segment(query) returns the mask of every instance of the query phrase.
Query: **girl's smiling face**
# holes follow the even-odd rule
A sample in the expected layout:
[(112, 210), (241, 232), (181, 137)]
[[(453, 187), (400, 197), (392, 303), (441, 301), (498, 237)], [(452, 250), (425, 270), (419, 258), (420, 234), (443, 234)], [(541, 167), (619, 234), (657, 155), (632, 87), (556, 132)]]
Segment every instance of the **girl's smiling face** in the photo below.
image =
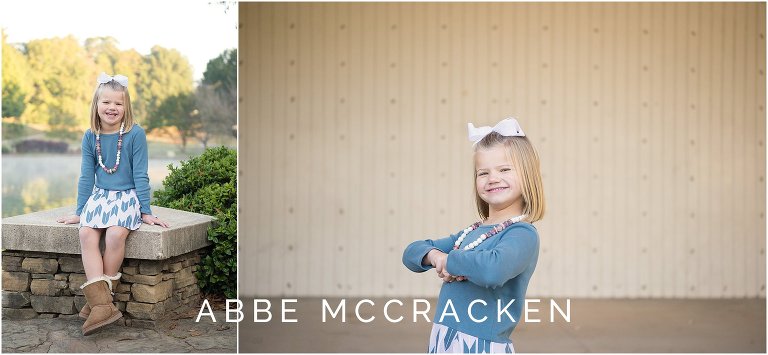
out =
[(125, 113), (124, 102), (124, 93), (121, 91), (116, 91), (107, 87), (100, 93), (97, 105), (97, 111), (100, 119), (101, 129), (103, 132), (110, 133), (118, 130)]
[(504, 215), (511, 214), (519, 215), (522, 210), (522, 196), (520, 183), (518, 175), (512, 162), (507, 154), (505, 147), (501, 143), (486, 149), (480, 149), (475, 152), (475, 171), (476, 189), (478, 194), (482, 200), (488, 203), (491, 216), (499, 212), (504, 212)]

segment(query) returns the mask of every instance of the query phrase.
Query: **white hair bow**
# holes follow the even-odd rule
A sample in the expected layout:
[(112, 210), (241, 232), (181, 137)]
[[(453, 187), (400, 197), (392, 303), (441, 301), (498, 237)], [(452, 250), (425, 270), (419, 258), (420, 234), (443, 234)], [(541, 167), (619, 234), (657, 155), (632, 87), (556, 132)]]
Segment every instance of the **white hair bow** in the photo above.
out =
[(496, 132), (503, 136), (525, 136), (525, 135), (517, 120), (513, 118), (506, 118), (498, 123), (493, 127), (485, 126), (476, 128), (472, 123), (468, 123), (468, 139), (476, 144), (486, 136), (492, 132)]
[(114, 76), (107, 75), (105, 72), (101, 72), (96, 81), (100, 84), (104, 84), (114, 80), (114, 81), (127, 88), (128, 84), (128, 79), (125, 75), (117, 74)]

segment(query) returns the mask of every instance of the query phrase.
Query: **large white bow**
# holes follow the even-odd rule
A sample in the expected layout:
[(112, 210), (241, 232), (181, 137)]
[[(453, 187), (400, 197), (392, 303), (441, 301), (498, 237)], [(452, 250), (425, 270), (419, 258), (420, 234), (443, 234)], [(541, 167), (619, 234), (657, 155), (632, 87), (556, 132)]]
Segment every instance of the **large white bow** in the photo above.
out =
[(104, 71), (98, 75), (97, 82), (100, 84), (104, 84), (114, 80), (114, 81), (127, 88), (128, 84), (128, 79), (125, 75), (117, 74), (114, 76), (107, 75)]
[(517, 120), (513, 118), (507, 118), (497, 123), (494, 127), (485, 126), (476, 128), (472, 123), (468, 123), (468, 139), (476, 144), (486, 136), (492, 132), (496, 132), (503, 136), (525, 136), (525, 135)]

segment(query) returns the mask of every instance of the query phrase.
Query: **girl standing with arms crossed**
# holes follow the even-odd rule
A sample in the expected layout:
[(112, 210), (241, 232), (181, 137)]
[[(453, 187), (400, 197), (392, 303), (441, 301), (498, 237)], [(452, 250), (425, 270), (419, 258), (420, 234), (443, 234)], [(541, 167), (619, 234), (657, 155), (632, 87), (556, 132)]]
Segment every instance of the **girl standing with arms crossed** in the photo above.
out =
[[(474, 142), (475, 197), (480, 220), (461, 231), (443, 239), (415, 241), (404, 250), (403, 262), (407, 268), (415, 272), (423, 272), (433, 268), (444, 282), (439, 295), (437, 310), (430, 338), (429, 352), (449, 352), (480, 353), (515, 352), (509, 337), (519, 320), (524, 305), (526, 290), (538, 260), (539, 238), (536, 228), (531, 224), (543, 218), (545, 205), (538, 155), (515, 119), (507, 118), (493, 127), (475, 127), (469, 123), (469, 139)], [(509, 306), (503, 314), (497, 310)]]
[[(120, 75), (110, 76), (102, 72), (97, 80), (98, 85), (93, 96), (90, 117), (90, 129), (83, 135), (81, 172), (78, 184), (77, 210), (73, 216), (57, 218), (57, 222), (71, 224), (80, 223), (79, 233), (82, 259), (87, 281), (80, 287), (84, 292), (87, 303), (80, 312), (80, 317), (86, 319), (82, 327), (83, 334), (88, 335), (122, 317), (122, 313), (114, 306), (112, 297), (121, 277), (120, 269), (125, 253), (125, 241), (130, 231), (138, 229), (142, 222), (152, 225), (169, 226), (165, 222), (152, 215), (150, 207), (150, 191), (148, 173), (148, 155), (145, 131), (133, 121), (127, 77)], [(99, 246), (102, 231), (105, 235), (105, 251), (102, 258)]]

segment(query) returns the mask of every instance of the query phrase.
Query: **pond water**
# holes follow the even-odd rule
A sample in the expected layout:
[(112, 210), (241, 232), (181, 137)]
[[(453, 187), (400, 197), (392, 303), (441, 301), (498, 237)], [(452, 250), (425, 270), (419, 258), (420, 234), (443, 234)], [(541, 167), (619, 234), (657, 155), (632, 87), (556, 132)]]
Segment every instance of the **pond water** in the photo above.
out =
[[(65, 155), (36, 154), (32, 155), (2, 155), (2, 217), (6, 217), (76, 204), (77, 186), (80, 169), (80, 155)], [(172, 164), (176, 167), (180, 166), (180, 159), (164, 159), (150, 158), (148, 169), (152, 194), (162, 187), (162, 180), (169, 174), (168, 165)]]

